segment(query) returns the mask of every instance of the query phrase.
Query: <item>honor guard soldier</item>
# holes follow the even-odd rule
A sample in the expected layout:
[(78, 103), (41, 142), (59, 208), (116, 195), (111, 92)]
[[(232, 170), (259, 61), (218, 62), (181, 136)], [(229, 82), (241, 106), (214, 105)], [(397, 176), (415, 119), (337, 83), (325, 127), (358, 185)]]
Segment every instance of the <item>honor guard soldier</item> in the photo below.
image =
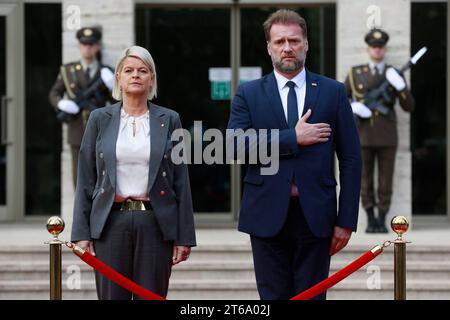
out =
[(99, 58), (101, 49), (100, 42), (102, 34), (98, 28), (83, 28), (77, 31), (76, 36), (79, 42), (79, 46), (81, 58), (79, 61), (68, 63), (61, 66), (56, 80), (49, 93), (49, 98), (50, 102), (55, 108), (58, 113), (57, 117), (60, 121), (68, 123), (68, 143), (71, 147), (72, 159), (72, 169), (74, 186), (76, 186), (76, 182), (79, 151), (84, 130), (90, 113), (93, 109), (105, 106), (109, 102), (113, 102), (111, 93), (114, 82), (114, 75), (112, 69), (108, 66), (102, 64)]
[[(396, 122), (396, 113), (393, 109), (397, 98), (403, 110), (411, 112), (414, 106), (414, 100), (402, 75), (396, 69), (385, 62), (386, 46), (390, 36), (382, 29), (372, 29), (365, 37), (369, 59), (369, 63), (352, 67), (345, 80), (345, 84), (355, 118), (358, 124), (358, 128), (362, 150), (363, 167), (361, 197), (363, 206), (367, 214), (368, 222), (366, 233), (386, 233), (385, 219), (390, 207), (391, 201), (395, 158), (398, 141)], [(374, 172), (375, 162), (378, 166), (378, 188), (377, 193), (378, 201), (375, 200), (374, 181)], [(377, 206), (379, 216), (376, 216), (374, 211)], [(382, 85), (383, 81), (386, 85)]]

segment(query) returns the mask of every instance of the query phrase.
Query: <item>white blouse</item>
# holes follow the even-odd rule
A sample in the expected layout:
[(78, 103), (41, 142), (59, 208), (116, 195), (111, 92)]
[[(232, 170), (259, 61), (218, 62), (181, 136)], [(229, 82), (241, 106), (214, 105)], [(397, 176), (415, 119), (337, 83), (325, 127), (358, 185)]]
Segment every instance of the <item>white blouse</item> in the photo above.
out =
[(127, 198), (131, 198), (141, 200), (149, 200), (147, 189), (148, 185), (148, 180), (150, 153), (150, 136), (149, 111), (142, 115), (137, 117), (129, 115), (121, 107), (121, 114), (118, 138), (116, 144), (116, 200), (122, 200)]

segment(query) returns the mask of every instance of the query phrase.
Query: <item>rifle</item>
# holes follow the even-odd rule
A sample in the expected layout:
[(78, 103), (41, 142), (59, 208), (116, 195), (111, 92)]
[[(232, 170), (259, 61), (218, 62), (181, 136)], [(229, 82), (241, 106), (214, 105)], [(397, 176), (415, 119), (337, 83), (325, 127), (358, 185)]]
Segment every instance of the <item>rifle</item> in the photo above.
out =
[[(76, 99), (72, 100), (79, 106), (80, 110), (87, 110), (92, 111), (99, 106), (93, 106), (90, 102), (91, 99), (97, 96), (97, 98), (101, 99), (99, 93), (99, 89), (103, 82), (102, 78), (100, 76), (97, 80), (92, 83), (90, 87), (80, 91), (77, 95)], [(60, 110), (57, 114), (57, 119), (61, 122), (67, 123), (73, 120), (75, 116), (74, 114), (70, 114)]]
[[(388, 80), (385, 77), (376, 88), (370, 90), (365, 94), (363, 103), (371, 110), (376, 110), (384, 115), (388, 115), (390, 109), (378, 100), (382, 99), (386, 103), (392, 103), (391, 96), (388, 94), (387, 89), (390, 84)], [(408, 61), (399, 71), (401, 75), (413, 65), (415, 65), (420, 58), (426, 53), (428, 47), (423, 47), (412, 57)]]

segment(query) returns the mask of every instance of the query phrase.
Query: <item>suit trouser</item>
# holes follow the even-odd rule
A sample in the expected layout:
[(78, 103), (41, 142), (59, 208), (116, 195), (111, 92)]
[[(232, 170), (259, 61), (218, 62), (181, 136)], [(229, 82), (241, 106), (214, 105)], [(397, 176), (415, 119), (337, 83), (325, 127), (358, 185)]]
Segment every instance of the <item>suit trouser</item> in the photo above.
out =
[(80, 146), (76, 145), (70, 145), (71, 149), (72, 159), (72, 173), (74, 189), (76, 187), (77, 175), (78, 160), (80, 148)]
[(362, 147), (363, 170), (361, 194), (362, 204), (365, 209), (375, 207), (377, 203), (375, 199), (374, 182), (374, 176), (375, 160), (378, 165), (378, 188), (377, 193), (378, 197), (378, 206), (379, 212), (386, 213), (388, 212), (391, 204), (393, 185), (393, 178), (395, 163), (396, 147)]
[[(304, 217), (297, 197), (292, 197), (290, 202), (288, 216), (282, 229), (275, 237), (263, 238), (251, 235), (251, 240), (256, 280), (260, 298), (264, 300), (287, 300), (309, 288), (328, 277), (330, 265), (329, 251), (332, 238), (317, 238), (311, 231)], [(313, 299), (326, 300), (326, 291)]]
[[(97, 258), (131, 280), (151, 291), (166, 298), (171, 272), (173, 248), (173, 241), (164, 241), (153, 211), (147, 211), (111, 211), (100, 239), (94, 241), (94, 247)], [(142, 299), (138, 296), (133, 297), (132, 293), (116, 284), (96, 271), (96, 283), (98, 298), (102, 300), (117, 300)]]

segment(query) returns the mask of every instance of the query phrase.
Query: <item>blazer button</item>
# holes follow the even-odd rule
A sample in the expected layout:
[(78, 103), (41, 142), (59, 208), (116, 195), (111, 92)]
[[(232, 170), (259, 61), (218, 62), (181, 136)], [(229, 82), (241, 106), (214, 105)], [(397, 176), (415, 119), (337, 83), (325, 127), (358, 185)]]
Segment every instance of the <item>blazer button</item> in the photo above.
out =
[(167, 177), (165, 176), (167, 175), (165, 171), (163, 171), (162, 174), (163, 177)]
[(100, 152), (99, 155), (100, 158), (103, 158), (103, 152)]
[(101, 192), (102, 194), (105, 192), (104, 188), (101, 188), (100, 190), (100, 194)]
[(106, 170), (103, 170), (102, 173), (103, 177), (106, 173)]
[(165, 195), (165, 191), (160, 191), (160, 195), (163, 196)]

